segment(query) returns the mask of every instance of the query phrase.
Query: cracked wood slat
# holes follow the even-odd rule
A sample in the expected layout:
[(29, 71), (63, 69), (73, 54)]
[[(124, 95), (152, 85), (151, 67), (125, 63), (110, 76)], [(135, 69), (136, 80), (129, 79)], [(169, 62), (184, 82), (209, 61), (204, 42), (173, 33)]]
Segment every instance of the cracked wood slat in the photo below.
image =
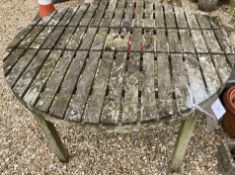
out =
[(197, 19), (201, 29), (211, 29), (210, 20), (209, 22), (208, 16), (200, 15), (196, 15)]
[(194, 53), (195, 51), (193, 44), (192, 38), (190, 34), (190, 30), (183, 29), (179, 29), (179, 31), (181, 42), (184, 52), (185, 53), (189, 52), (190, 53)]
[(84, 123), (99, 123), (100, 118), (102, 111), (106, 93), (108, 82), (110, 75), (111, 70), (112, 68), (112, 64), (114, 56), (114, 52), (104, 52), (102, 56), (102, 57), (98, 71), (94, 81), (93, 90), (87, 105), (83, 118)]
[(173, 6), (169, 5), (164, 5), (165, 14), (166, 26), (168, 28), (176, 28), (176, 24), (173, 8)]
[(23, 41), (26, 36), (31, 32), (34, 27), (32, 26), (27, 26), (27, 27), (18, 33), (10, 43), (8, 46), (8, 48), (14, 48), (16, 47), (21, 43), (19, 42)]
[(213, 31), (214, 30), (204, 30), (202, 31), (204, 36), (204, 37), (207, 44), (208, 50), (209, 48), (210, 53), (223, 53), (217, 40)]
[(134, 3), (132, 2), (127, 1), (127, 6), (125, 10), (124, 8), (124, 17), (123, 17), (121, 26), (124, 27), (131, 27), (132, 25), (132, 19), (134, 7)]
[(42, 48), (43, 49), (52, 49), (55, 45), (59, 39), (65, 28), (66, 27), (56, 27), (54, 31), (50, 34), (46, 41), (43, 43)]
[(232, 47), (231, 46), (229, 39), (225, 30), (223, 29), (221, 30), (216, 30), (214, 31), (217, 39), (218, 39), (218, 41), (222, 49), (226, 54), (230, 54), (234, 53), (234, 51)]
[(90, 50), (90, 48), (91, 46), (97, 31), (97, 28), (88, 28), (88, 29), (84, 37), (83, 38), (81, 45), (79, 49)]
[(64, 16), (60, 21), (57, 26), (61, 26), (59, 27), (63, 26), (67, 26), (70, 22), (73, 17), (77, 11), (78, 9), (78, 7), (74, 8), (69, 8), (69, 9)]
[(54, 29), (54, 27), (52, 26), (46, 26), (40, 34), (39, 34), (31, 45), (30, 48), (39, 49), (41, 46), (49, 36)]
[(143, 9), (143, 1), (137, 1), (136, 3), (136, 7), (133, 12), (135, 17), (133, 20), (133, 27), (143, 27), (143, 20), (144, 22), (143, 16), (143, 12), (144, 14)]
[(84, 27), (78, 27), (75, 32), (70, 39), (67, 46), (66, 45), (66, 49), (77, 50), (77, 49), (79, 46), (85, 33), (86, 28)]
[(15, 84), (13, 88), (13, 90), (19, 97), (23, 97), (22, 96), (30, 85), (36, 75), (39, 71), (47, 57), (50, 51), (48, 50), (40, 50), (30, 63), (29, 65), (24, 71), (19, 78)]
[(26, 50), (27, 49), (16, 49), (11, 52), (9, 54), (5, 60), (4, 61), (3, 68), (5, 76), (6, 75), (8, 74), (11, 69), (17, 62), (21, 57)]
[(11, 87), (14, 86), (15, 83), (19, 77), (24, 71), (27, 67), (29, 63), (30, 63), (37, 51), (38, 50), (30, 50), (32, 49), (28, 50), (22, 55), (24, 56), (21, 56), (18, 62), (13, 66), (15, 67), (12, 67), (11, 71), (7, 74), (6, 79), (9, 84)]
[(165, 29), (157, 29), (156, 34), (156, 39), (157, 45), (156, 43), (157, 48), (157, 52), (168, 52), (169, 50), (169, 45), (167, 40), (166, 33)]
[(165, 22), (164, 15), (163, 6), (161, 5), (158, 4), (160, 3), (156, 3), (155, 6), (155, 20), (156, 18), (155, 22), (156, 28), (165, 28)]
[(156, 108), (157, 108), (156, 104), (155, 93), (155, 84), (154, 79), (155, 75), (154, 60), (154, 53), (145, 53), (143, 54), (143, 58), (142, 85), (141, 104), (140, 121), (142, 122), (146, 122), (151, 120), (155, 120), (157, 117), (157, 113)]
[(193, 42), (197, 52), (200, 53), (208, 53), (208, 50), (205, 42), (201, 32), (200, 30), (191, 30), (192, 38), (193, 38)]
[(56, 26), (60, 21), (61, 20), (68, 10), (68, 9), (61, 11), (56, 13), (49, 22), (48, 25), (49, 26)]
[(172, 78), (174, 86), (175, 97), (178, 115), (186, 114), (187, 112), (187, 111), (192, 104), (190, 104), (190, 95), (188, 90), (188, 86), (187, 82), (188, 82), (186, 71), (185, 63), (181, 54), (172, 54), (171, 56), (172, 74)]
[(23, 98), (24, 100), (27, 104), (27, 106), (34, 106), (34, 105), (40, 94), (50, 76), (59, 59), (62, 52), (63, 51), (57, 50), (52, 50), (46, 61), (43, 66), (40, 70), (36, 77), (34, 79)]
[(41, 92), (38, 100), (35, 106), (37, 110), (48, 112), (50, 106), (58, 90), (66, 72), (70, 64), (75, 53), (74, 51), (65, 51), (61, 57), (55, 68), (51, 74), (46, 84), (42, 93)]
[(123, 110), (121, 120), (122, 123), (130, 123), (137, 122), (138, 112), (139, 111), (138, 106), (138, 93), (139, 85), (140, 73), (139, 69), (140, 61), (140, 54), (138, 53), (130, 53), (127, 67), (127, 71), (125, 77), (126, 82), (124, 87), (125, 93), (123, 104)]
[(89, 5), (90, 4), (82, 4), (79, 8), (78, 10), (69, 23), (68, 26), (73, 27), (77, 27), (79, 24), (87, 9)]
[(174, 113), (173, 98), (171, 74), (170, 65), (171, 63), (166, 53), (161, 53), (157, 55), (158, 71), (158, 85), (159, 107), (159, 112), (162, 117), (168, 117), (173, 115)]
[(26, 36), (21, 42), (18, 47), (23, 48), (28, 48), (35, 39), (42, 31), (44, 27), (42, 26), (34, 26), (34, 27)]
[(196, 18), (195, 14), (189, 12), (185, 12), (186, 17), (188, 22), (189, 27), (192, 29), (200, 29), (199, 25)]
[(108, 33), (108, 28), (99, 28), (99, 30), (96, 35), (92, 45), (91, 48), (91, 50), (102, 50), (104, 46), (104, 43), (106, 39), (106, 37)]
[(60, 118), (63, 118), (70, 100), (73, 94), (73, 92), (76, 87), (77, 82), (81, 73), (87, 57), (88, 52), (86, 51), (78, 51), (77, 50), (76, 55), (72, 61), (69, 68), (68, 69), (60, 88), (60, 90), (56, 95), (51, 107), (50, 108), (50, 114), (52, 114)]
[(66, 27), (65, 30), (56, 44), (54, 48), (57, 49), (64, 49), (67, 45), (76, 28), (74, 27)]
[(200, 55), (199, 56), (199, 60), (200, 66), (202, 70), (207, 87), (208, 95), (212, 95), (217, 92), (217, 91), (221, 86), (220, 81), (218, 77), (217, 73), (214, 66), (210, 55), (206, 54), (202, 54)]
[(184, 29), (182, 28), (188, 28), (188, 26), (184, 11), (181, 7), (175, 6), (174, 7), (174, 8), (175, 13), (176, 21), (178, 28)]
[(218, 54), (212, 56), (212, 57), (217, 73), (222, 83), (222, 84), (226, 83), (231, 73), (231, 68), (227, 62), (227, 61), (225, 56), (220, 54), (219, 56), (219, 54), (217, 55)]
[[(191, 94), (193, 99), (192, 103), (194, 103), (197, 105), (198, 105), (202, 102), (208, 98), (208, 96), (201, 71), (200, 70), (200, 66), (196, 57), (196, 55), (192, 54), (186, 54), (184, 55), (189, 81), (190, 86), (189, 87), (190, 94)], [(194, 106), (189, 106), (190, 108)]]
[(96, 3), (91, 3), (91, 4), (86, 11), (85, 15), (84, 15), (79, 24), (81, 26), (88, 26), (94, 14), (96, 9), (98, 6), (98, 4)]
[(170, 52), (181, 52), (183, 51), (182, 47), (178, 34), (178, 30), (176, 29), (168, 29), (168, 36), (169, 46)]
[(143, 40), (143, 45), (144, 51), (149, 51), (154, 52), (156, 47), (155, 42), (156, 44), (154, 34), (154, 30), (152, 29), (146, 29), (145, 27), (144, 31)]
[(113, 68), (112, 68), (108, 86), (108, 94), (106, 97), (103, 108), (103, 111), (100, 119), (101, 123), (106, 124), (117, 124), (121, 113), (120, 108), (121, 108), (122, 88), (124, 80), (125, 69), (126, 65), (126, 57), (127, 57), (126, 53), (122, 52), (119, 52), (116, 54), (116, 58), (113, 63)]
[(141, 51), (142, 47), (141, 49), (142, 41), (142, 29), (138, 28), (134, 28), (133, 31), (132, 38), (133, 36), (132, 45), (132, 50), (135, 51)]
[(91, 90), (92, 86), (93, 80), (95, 76), (100, 58), (101, 52), (97, 52), (93, 51), (89, 53), (89, 56), (86, 61), (86, 65), (83, 71), (77, 84), (76, 92), (75, 93), (70, 102), (66, 112), (65, 117), (67, 120), (74, 121), (80, 121), (84, 112), (85, 106), (86, 106), (90, 90)]

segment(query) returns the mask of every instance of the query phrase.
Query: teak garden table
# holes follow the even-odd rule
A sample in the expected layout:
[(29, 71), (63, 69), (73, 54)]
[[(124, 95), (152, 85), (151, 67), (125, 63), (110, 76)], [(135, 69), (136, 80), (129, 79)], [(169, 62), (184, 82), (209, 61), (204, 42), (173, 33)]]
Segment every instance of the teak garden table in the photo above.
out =
[(68, 154), (61, 141), (52, 123), (46, 120), (48, 116), (77, 123), (86, 128), (96, 128), (103, 130), (123, 131), (154, 127), (165, 121), (184, 121), (181, 127), (174, 153), (171, 166), (172, 171), (179, 168), (183, 158), (196, 121), (196, 116), (193, 111), (195, 106), (208, 104), (222, 89), (230, 74), (233, 62), (234, 54), (233, 50), (229, 43), (226, 32), (219, 24), (217, 19), (206, 16), (196, 15), (185, 11), (180, 7), (160, 4), (151, 0), (96, 0), (91, 3), (83, 4), (77, 7), (54, 13), (41, 21), (35, 21), (19, 33), (9, 45), (4, 60), (4, 71), (6, 79), (14, 93), (33, 114), (47, 137), (51, 148), (61, 161), (68, 161)]

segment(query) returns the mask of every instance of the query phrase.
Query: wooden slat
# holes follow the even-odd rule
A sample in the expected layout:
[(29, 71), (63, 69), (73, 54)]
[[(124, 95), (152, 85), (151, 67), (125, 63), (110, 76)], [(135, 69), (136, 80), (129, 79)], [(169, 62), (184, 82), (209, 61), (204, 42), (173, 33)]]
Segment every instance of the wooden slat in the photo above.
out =
[(124, 11), (124, 18), (122, 20), (122, 25), (121, 23), (122, 27), (131, 27), (132, 25), (132, 21), (133, 11), (134, 3), (132, 2), (127, 5), (129, 5)]
[(144, 14), (143, 9), (143, 1), (137, 1), (136, 4), (137, 4), (135, 10), (134, 8), (134, 13), (133, 11), (135, 18), (133, 20), (133, 27), (143, 27), (143, 12)]
[(165, 14), (166, 26), (168, 28), (176, 28), (176, 24), (173, 8), (173, 6), (169, 5), (164, 5)]
[(218, 17), (210, 17), (209, 20), (211, 25), (213, 29), (220, 29), (220, 26)]
[(208, 18), (208, 16), (200, 15), (196, 15), (197, 19), (201, 29), (210, 29), (211, 27), (210, 22)]
[(56, 95), (54, 100), (50, 109), (50, 113), (58, 117), (63, 118), (70, 100), (73, 94), (73, 92), (76, 87), (76, 86), (78, 79), (86, 60), (88, 52), (86, 51), (80, 51), (76, 52), (76, 57), (73, 59), (71, 64), (65, 76), (61, 86), (60, 90), (57, 95)]
[(175, 6), (174, 5), (174, 9), (176, 18), (176, 20), (178, 28), (182, 29), (184, 28), (188, 28), (188, 26), (187, 21), (185, 16), (184, 11), (181, 7)]
[(57, 26), (67, 26), (77, 11), (78, 9), (78, 7), (74, 8), (70, 8), (66, 13), (59, 23), (58, 24)]
[(46, 112), (48, 111), (51, 104), (58, 90), (66, 72), (75, 53), (74, 51), (65, 51), (61, 57), (59, 61), (51, 75), (46, 84), (44, 89), (42, 93), (40, 94), (39, 99), (35, 106), (38, 110)]
[(49, 22), (48, 25), (49, 26), (56, 26), (66, 13), (68, 9), (61, 11), (56, 13)]
[[(200, 70), (200, 66), (195, 55), (191, 54), (185, 54), (184, 56), (186, 64), (187, 72), (189, 79), (190, 86), (189, 87), (189, 91), (193, 99), (191, 99), (192, 103), (194, 103), (197, 105), (198, 105), (202, 102), (208, 98), (208, 97), (205, 84)], [(193, 106), (188, 106), (191, 107)]]
[(37, 25), (47, 25), (54, 17), (56, 13), (57, 15), (57, 11), (52, 12), (54, 13), (49, 14), (49, 15), (44, 17), (42, 20), (39, 18), (39, 23), (38, 21)]
[(93, 27), (97, 27), (99, 26), (102, 19), (107, 5), (107, 0), (106, 2), (105, 0), (103, 4), (102, 1), (99, 6), (97, 10), (95, 12), (93, 19), (91, 21), (90, 26)]
[(234, 51), (232, 47), (231, 46), (229, 39), (225, 30), (223, 29), (221, 30), (216, 30), (214, 31), (220, 45), (223, 51), (227, 54), (235, 53), (234, 52)]
[(102, 111), (106, 93), (108, 82), (110, 76), (111, 68), (112, 70), (112, 65), (114, 54), (113, 52), (104, 52), (102, 56), (102, 57), (98, 71), (94, 81), (93, 90), (89, 100), (87, 106), (85, 113), (83, 117), (83, 121), (86, 123), (99, 123), (100, 118)]
[(127, 67), (127, 71), (125, 77), (126, 82), (125, 85), (124, 89), (125, 91), (125, 95), (123, 105), (123, 110), (121, 119), (122, 123), (130, 123), (137, 122), (138, 116), (138, 92), (139, 86), (140, 72), (139, 68), (140, 60), (140, 54), (138, 53), (130, 53)]
[(187, 52), (194, 53), (195, 51), (193, 44), (192, 37), (190, 36), (190, 32), (189, 30), (181, 29), (179, 31), (180, 37), (182, 44), (182, 46), (185, 54)]
[(217, 73), (222, 83), (222, 84), (226, 83), (231, 73), (231, 68), (228, 64), (226, 60), (226, 57), (223, 55), (213, 55), (212, 57)]
[(104, 18), (103, 16), (102, 20), (100, 24), (100, 27), (109, 27), (111, 23), (114, 12), (115, 11), (107, 10), (105, 12)]
[(103, 49), (107, 34), (108, 34), (108, 28), (99, 28), (99, 30), (96, 35), (93, 43), (91, 47), (91, 50), (101, 50)]
[(183, 51), (182, 46), (180, 42), (177, 29), (168, 29), (168, 37), (170, 52), (181, 52)]
[(163, 6), (161, 5), (158, 4), (160, 3), (156, 3), (155, 6), (156, 10), (155, 8), (155, 20), (156, 18), (155, 22), (156, 28), (164, 28), (165, 26), (164, 14), (163, 10)]
[(64, 49), (68, 43), (76, 28), (74, 27), (66, 27), (64, 33), (63, 33), (58, 41), (55, 46), (55, 49)]
[(78, 25), (80, 22), (88, 7), (88, 4), (82, 4), (79, 8), (78, 10), (69, 23), (68, 26), (74, 27), (78, 26)]
[(116, 55), (116, 57), (113, 64), (113, 68), (111, 72), (108, 88), (108, 94), (106, 97), (104, 104), (103, 110), (100, 121), (105, 124), (117, 124), (121, 113), (120, 108), (121, 108), (122, 88), (123, 83), (126, 64), (126, 53), (120, 52), (119, 51)]
[(91, 46), (97, 31), (97, 28), (88, 28), (88, 29), (84, 37), (83, 38), (80, 48), (81, 49), (89, 50)]
[(86, 11), (85, 15), (84, 15), (79, 24), (81, 26), (88, 26), (94, 14), (96, 9), (98, 6), (98, 4), (96, 3), (92, 3)]
[(87, 59), (85, 68), (81, 75), (77, 85), (76, 91), (69, 105), (65, 115), (66, 119), (73, 121), (80, 121), (82, 117), (88, 98), (91, 87), (94, 77), (96, 73), (97, 68), (99, 61), (101, 52), (90, 52), (89, 56)]
[(204, 36), (204, 37), (207, 44), (208, 50), (209, 48), (210, 53), (223, 53), (217, 40), (213, 31), (211, 30), (204, 30), (202, 31)]
[(145, 13), (144, 22), (144, 27), (147, 28), (151, 28), (155, 27), (155, 20), (153, 18), (153, 11), (154, 13), (153, 7), (153, 3), (151, 2), (145, 2), (145, 6), (144, 15)]
[(122, 9), (116, 9), (114, 15), (114, 16), (111, 23), (110, 27), (121, 27), (123, 13), (124, 13)]
[(173, 77), (175, 97), (178, 115), (180, 116), (185, 113), (186, 113), (190, 105), (190, 95), (188, 90), (188, 86), (187, 82), (188, 82), (185, 64), (184, 62), (181, 54), (172, 54), (171, 57), (172, 73)]
[(208, 94), (211, 95), (212, 95), (217, 92), (217, 91), (220, 87), (221, 86), (220, 81), (216, 72), (215, 68), (211, 59), (210, 55), (206, 55), (202, 54), (204, 55), (199, 55), (199, 58), (200, 64), (204, 77), (207, 87)]
[(35, 50), (30, 50), (32, 49), (28, 50), (22, 55), (18, 62), (11, 70), (6, 77), (6, 79), (10, 86), (13, 86), (14, 85), (16, 81), (19, 77), (24, 71), (25, 69), (33, 58), (37, 51)]
[(138, 28), (134, 28), (133, 31), (132, 38), (133, 36), (132, 45), (132, 50), (135, 51), (141, 51), (142, 37), (142, 29)]
[(193, 38), (193, 42), (197, 52), (200, 53), (208, 53), (208, 50), (203, 37), (201, 33), (201, 31), (197, 30), (191, 30), (192, 38)]
[(157, 29), (156, 33), (157, 47), (157, 51), (160, 52), (168, 52), (169, 50), (169, 45), (167, 41), (166, 33), (165, 29)]
[(143, 70), (142, 85), (141, 104), (141, 108), (140, 121), (144, 122), (156, 119), (157, 117), (155, 93), (155, 87), (154, 78), (155, 74), (154, 69), (155, 71), (154, 64), (154, 53), (144, 53), (143, 56)]
[(230, 67), (234, 67), (235, 59), (235, 55), (233, 54), (231, 55), (227, 55), (228, 60)]
[(77, 29), (70, 39), (67, 46), (66, 45), (66, 49), (71, 49), (76, 50), (79, 46), (85, 33), (85, 27), (78, 27)]
[(169, 62), (169, 59), (167, 54), (163, 53), (157, 55), (158, 69), (158, 88), (159, 88), (158, 92), (159, 102), (159, 111), (161, 116), (164, 117), (168, 117), (174, 114), (173, 97), (172, 85), (171, 78), (171, 72), (170, 67), (171, 62)]
[(16, 83), (13, 88), (13, 90), (20, 98), (24, 94), (26, 90), (29, 86), (30, 84), (33, 80), (37, 73), (40, 69), (47, 57), (49, 53), (49, 50), (40, 50), (34, 58), (29, 65), (25, 70)]
[(44, 49), (52, 49), (55, 45), (56, 43), (59, 39), (65, 28), (66, 27), (59, 27), (55, 28), (55, 29), (43, 44), (42, 47)]
[(49, 77), (61, 55), (62, 51), (57, 50), (55, 51), (51, 51), (51, 52), (43, 66), (40, 70), (36, 77), (34, 79), (32, 84), (31, 84), (23, 98), (27, 105), (32, 107), (35, 103), (38, 98), (40, 93), (44, 87)]
[(117, 5), (116, 9), (120, 9), (119, 10), (121, 9), (125, 9), (124, 8), (126, 4), (126, 0), (119, 0)]
[(154, 35), (154, 30), (152, 29), (144, 29), (143, 42), (144, 51), (149, 51), (154, 52), (156, 47), (155, 43), (156, 45), (156, 43)]
[(189, 12), (185, 12), (186, 17), (188, 22), (189, 27), (192, 29), (200, 29), (199, 25), (196, 18), (195, 14)]

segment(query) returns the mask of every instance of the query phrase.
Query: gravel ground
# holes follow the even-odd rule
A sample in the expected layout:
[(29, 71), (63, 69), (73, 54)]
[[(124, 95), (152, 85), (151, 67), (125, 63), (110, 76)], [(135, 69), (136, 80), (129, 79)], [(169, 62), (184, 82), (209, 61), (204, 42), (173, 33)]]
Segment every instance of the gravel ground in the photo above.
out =
[[(0, 175), (26, 174), (41, 175), (45, 174), (55, 175), (59, 174), (63, 175), (102, 174), (165, 174), (170, 174), (167, 169), (169, 163), (176, 137), (177, 131), (180, 125), (169, 126), (163, 125), (160, 129), (124, 134), (120, 134), (90, 133), (86, 131), (80, 131), (70, 126), (65, 125), (57, 120), (56, 124), (63, 140), (69, 150), (71, 157), (70, 162), (66, 164), (60, 163), (49, 150), (47, 143), (31, 115), (15, 98), (5, 82), (2, 70), (2, 60), (6, 47), (16, 33), (32, 21), (37, 11), (37, 0), (3, 0), (0, 7), (0, 85), (0, 169)], [(186, 164), (183, 166), (180, 174), (205, 175), (218, 175), (216, 152), (217, 148), (224, 136), (219, 129), (211, 133), (206, 133), (206, 123), (202, 116), (198, 122), (186, 156)], [(79, 2), (77, 1), (63, 3), (55, 6), (60, 9), (73, 6)], [(222, 11), (226, 7), (222, 7), (212, 14), (227, 18), (227, 13)], [(192, 8), (197, 12), (196, 6), (185, 1), (187, 0), (182, 0), (182, 5), (186, 8)]]

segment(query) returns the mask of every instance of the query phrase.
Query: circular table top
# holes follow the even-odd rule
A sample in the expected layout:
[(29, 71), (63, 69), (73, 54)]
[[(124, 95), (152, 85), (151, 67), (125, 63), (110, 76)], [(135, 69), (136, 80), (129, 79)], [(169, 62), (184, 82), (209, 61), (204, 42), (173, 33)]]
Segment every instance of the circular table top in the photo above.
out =
[(177, 119), (187, 116), (194, 105), (200, 105), (208, 100), (222, 89), (230, 74), (233, 63), (234, 53), (225, 31), (219, 24), (216, 18), (192, 14), (179, 7), (168, 5), (162, 5), (149, 0), (138, 1), (118, 0), (102, 0), (87, 4), (83, 4), (77, 7), (54, 13), (41, 21), (35, 21), (19, 33), (9, 45), (4, 62), (4, 71), (6, 79), (16, 96), (33, 112), (47, 115), (66, 120), (78, 122), (84, 124), (119, 125), (149, 123), (157, 122), (161, 119)]

